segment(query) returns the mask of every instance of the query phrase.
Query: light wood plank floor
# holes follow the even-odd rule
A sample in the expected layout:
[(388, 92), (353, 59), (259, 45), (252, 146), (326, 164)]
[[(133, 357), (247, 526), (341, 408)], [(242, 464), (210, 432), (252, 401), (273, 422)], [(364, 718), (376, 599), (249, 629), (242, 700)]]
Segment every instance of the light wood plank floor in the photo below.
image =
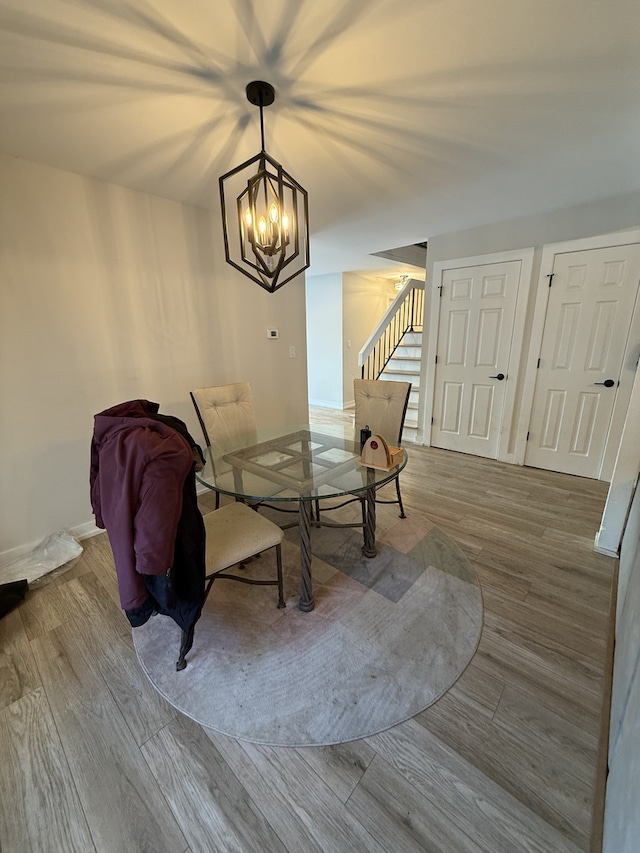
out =
[[(6, 853), (122, 851), (261, 851), (365, 851), (461, 853), (568, 853), (588, 849), (595, 779), (610, 590), (615, 561), (591, 550), (607, 491), (607, 484), (427, 448), (409, 447), (410, 461), (401, 479), (408, 518), (402, 524), (403, 537), (417, 536), (417, 521), (429, 520), (453, 538), (467, 554), (480, 579), (485, 604), (485, 624), (478, 652), (458, 682), (440, 701), (410, 721), (365, 741), (319, 749), (273, 749), (240, 742), (204, 729), (176, 711), (153, 691), (137, 664), (127, 620), (120, 610), (111, 554), (105, 534), (84, 541), (84, 554), (70, 569), (33, 588), (22, 605), (0, 621), (0, 849)], [(397, 523), (397, 509), (379, 508), (379, 535)], [(350, 419), (350, 414), (314, 410), (314, 421)]]

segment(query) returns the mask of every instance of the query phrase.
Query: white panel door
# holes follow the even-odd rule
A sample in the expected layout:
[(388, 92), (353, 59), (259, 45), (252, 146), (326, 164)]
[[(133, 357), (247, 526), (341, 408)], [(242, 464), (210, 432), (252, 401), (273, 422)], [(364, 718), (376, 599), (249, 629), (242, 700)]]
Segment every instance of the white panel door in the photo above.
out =
[(544, 329), (525, 459), (525, 465), (595, 478), (599, 475), (610, 426), (640, 278), (640, 245), (629, 245), (556, 254)]
[(503, 415), (521, 265), (520, 260), (445, 270), (442, 275), (435, 378), (431, 445), (497, 459)]

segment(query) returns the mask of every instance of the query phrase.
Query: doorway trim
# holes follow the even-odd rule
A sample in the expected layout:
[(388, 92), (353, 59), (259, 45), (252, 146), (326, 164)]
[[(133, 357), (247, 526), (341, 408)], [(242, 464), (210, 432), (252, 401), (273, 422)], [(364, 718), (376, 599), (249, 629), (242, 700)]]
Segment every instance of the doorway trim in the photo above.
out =
[[(538, 357), (540, 357), (549, 297), (549, 277), (553, 272), (555, 256), (559, 254), (635, 244), (640, 243), (640, 229), (631, 229), (625, 231), (543, 245), (528, 352), (523, 381), (520, 412), (516, 434), (514, 460), (516, 464), (525, 465), (527, 433), (532, 416)], [(634, 375), (622, 374), (620, 389), (613, 410), (610, 427), (620, 421), (620, 435), (629, 403)], [(618, 448), (613, 446), (608, 437), (598, 478), (607, 480), (612, 475)], [(627, 366), (631, 357), (632, 341), (640, 338), (640, 312), (637, 299), (623, 362)]]
[(501, 433), (498, 442), (496, 460), (512, 463), (516, 462), (510, 439), (517, 397), (517, 388), (521, 362), (524, 354), (524, 337), (527, 309), (532, 281), (533, 262), (535, 249), (527, 248), (434, 262), (429, 304), (429, 328), (426, 351), (426, 364), (420, 385), (431, 392), (424, 394), (423, 415), (423, 444), (431, 446), (431, 428), (434, 406), (435, 381), (437, 346), (440, 317), (438, 288), (441, 284), (444, 271), (516, 261), (520, 262), (520, 272), (507, 375), (514, 378), (507, 385), (504, 402)]

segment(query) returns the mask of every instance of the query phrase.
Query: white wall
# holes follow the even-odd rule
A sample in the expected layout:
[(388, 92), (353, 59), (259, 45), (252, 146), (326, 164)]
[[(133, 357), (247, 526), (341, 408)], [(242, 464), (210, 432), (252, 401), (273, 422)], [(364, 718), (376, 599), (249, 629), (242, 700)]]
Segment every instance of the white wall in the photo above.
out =
[(306, 287), (307, 311), (307, 342), (309, 400), (312, 404), (340, 409), (353, 404), (353, 379), (360, 375), (358, 364), (358, 353), (384, 314), (395, 294), (392, 280), (386, 277), (362, 273), (346, 273), (317, 276), (307, 276)]
[[(160, 403), (162, 411), (185, 419), (196, 440), (203, 440), (187, 393), (194, 387), (248, 379), (252, 384), (259, 420), (272, 424), (307, 420), (305, 305), (303, 277), (271, 295), (224, 263), (219, 215), (2, 155), (0, 159), (0, 413), (0, 555), (43, 538), (58, 529), (71, 529), (93, 521), (88, 495), (88, 465), (94, 413), (124, 400), (141, 397)], [(266, 328), (279, 328), (279, 340), (267, 340)], [(295, 346), (297, 358), (289, 358), (289, 346)]]
[(342, 338), (343, 316), (342, 293), (342, 273), (317, 276), (307, 276), (306, 282), (308, 390), (310, 404), (342, 409)]
[[(640, 191), (628, 195), (606, 199), (569, 208), (559, 209), (448, 234), (430, 237), (428, 241), (428, 269), (432, 270), (434, 262), (450, 259), (491, 253), (511, 249), (517, 249), (534, 246), (540, 249), (544, 244), (565, 241), (608, 233), (640, 226)], [(534, 264), (534, 279), (538, 273)]]
[(343, 407), (354, 405), (353, 379), (361, 377), (361, 369), (358, 365), (358, 354), (389, 307), (390, 303), (396, 295), (392, 279), (356, 273), (344, 273), (343, 278)]
[(637, 853), (640, 836), (640, 809), (638, 805), (640, 788), (640, 490), (637, 490), (632, 504), (620, 554), (613, 685), (609, 749), (609, 771), (606, 793), (604, 827), (603, 853)]

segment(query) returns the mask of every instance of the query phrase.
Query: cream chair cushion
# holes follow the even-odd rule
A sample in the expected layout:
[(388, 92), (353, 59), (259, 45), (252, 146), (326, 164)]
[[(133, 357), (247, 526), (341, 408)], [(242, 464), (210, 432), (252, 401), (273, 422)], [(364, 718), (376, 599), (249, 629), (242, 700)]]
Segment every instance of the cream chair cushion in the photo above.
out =
[(244, 504), (236, 502), (225, 505), (203, 516), (206, 530), (206, 567), (207, 575), (223, 570), (282, 542), (284, 534), (282, 529)]
[(208, 443), (217, 449), (224, 452), (235, 448), (234, 440), (236, 436), (247, 437), (246, 445), (251, 443), (251, 437), (256, 435), (257, 428), (250, 385), (247, 381), (225, 385), (201, 388), (192, 391), (192, 395), (205, 428)]

